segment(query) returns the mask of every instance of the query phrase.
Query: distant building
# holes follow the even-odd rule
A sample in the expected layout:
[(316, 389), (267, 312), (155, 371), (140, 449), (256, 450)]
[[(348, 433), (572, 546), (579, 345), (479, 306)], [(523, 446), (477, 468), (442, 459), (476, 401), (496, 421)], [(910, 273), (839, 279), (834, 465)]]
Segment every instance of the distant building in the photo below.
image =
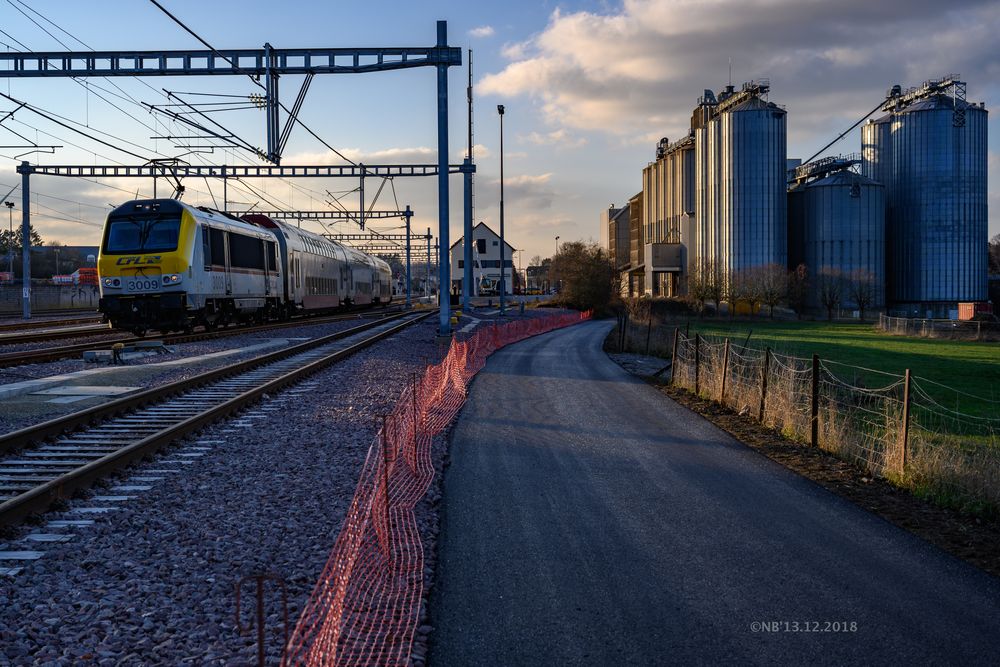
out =
[[(499, 295), (501, 273), (500, 272), (500, 237), (493, 230), (481, 221), (473, 229), (473, 295)], [(462, 293), (464, 276), (464, 237), (460, 237), (450, 248), (452, 287), (454, 293)], [(514, 285), (513, 268), (513, 257), (514, 247), (505, 242), (504, 258), (505, 290), (508, 295), (513, 294)]]

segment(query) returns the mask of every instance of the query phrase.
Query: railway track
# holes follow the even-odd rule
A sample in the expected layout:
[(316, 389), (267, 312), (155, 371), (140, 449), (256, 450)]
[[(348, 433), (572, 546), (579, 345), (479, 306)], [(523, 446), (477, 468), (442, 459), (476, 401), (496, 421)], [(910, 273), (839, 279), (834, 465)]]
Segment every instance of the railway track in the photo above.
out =
[(90, 324), (99, 323), (102, 319), (101, 315), (92, 313), (80, 317), (63, 319), (43, 320), (33, 320), (8, 323), (0, 323), (0, 333), (15, 332), (54, 327)]
[(22, 331), (0, 331), (0, 345), (6, 345), (30, 343), (71, 338), (115, 334), (129, 335), (114, 331), (108, 324), (86, 324), (84, 325), (71, 325), (55, 326), (44, 328), (40, 327), (34, 328), (26, 333)]
[[(107, 339), (99, 341), (38, 349), (0, 353), (0, 368), (37, 363), (42, 363), (77, 356), (86, 351), (97, 349), (115, 343), (134, 343), (140, 341), (161, 341), (165, 344), (180, 344), (251, 333), (255, 333), (299, 326), (341, 321), (361, 317), (377, 316), (398, 311), (399, 306), (391, 306), (385, 309), (363, 311), (324, 317), (313, 317), (247, 327), (239, 327), (197, 332), (193, 333), (139, 338), (128, 334), (121, 338)], [(115, 333), (112, 329), (105, 333)]]
[(406, 312), (389, 316), (285, 349), (141, 392), (2, 436), (0, 440), (0, 526), (16, 524), (28, 515), (44, 511), (54, 502), (71, 496), (74, 492), (184, 436), (190, 434), (259, 400), (265, 393), (273, 393), (304, 378), (434, 314), (433, 310), (419, 313)]

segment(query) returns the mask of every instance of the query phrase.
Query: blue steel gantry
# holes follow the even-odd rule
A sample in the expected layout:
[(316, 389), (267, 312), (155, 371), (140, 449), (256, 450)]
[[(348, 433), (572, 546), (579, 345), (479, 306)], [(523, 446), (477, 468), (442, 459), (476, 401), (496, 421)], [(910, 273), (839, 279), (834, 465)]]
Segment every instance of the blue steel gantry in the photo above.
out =
[[(29, 180), (31, 173), (65, 176), (205, 176), (218, 178), (260, 176), (289, 177), (346, 176), (438, 176), (439, 241), (440, 335), (450, 335), (450, 264), (447, 256), (449, 241), (449, 174), (475, 170), (471, 163), (451, 167), (448, 163), (448, 68), (462, 65), (461, 49), (447, 45), (447, 21), (437, 21), (437, 43), (431, 47), (277, 49), (268, 44), (262, 49), (220, 49), (133, 51), (46, 52), (0, 52), (0, 78), (52, 78), (241, 75), (264, 78), (267, 146), (261, 156), (279, 166), (283, 147), (294, 124), (312, 76), (319, 74), (356, 74), (434, 66), (437, 76), (438, 165), (364, 165), (324, 167), (243, 167), (237, 166), (201, 167), (187, 165), (93, 168), (22, 164), (17, 168), (22, 177), (23, 214), (22, 225), (27, 239), (29, 226)], [(280, 100), (278, 94), (278, 77), (287, 74), (305, 74), (305, 81), (283, 131), (279, 125)], [(23, 295), (23, 316), (30, 319), (30, 278), (26, 278)], [(30, 276), (30, 247), (25, 243), (24, 258), (25, 276)]]

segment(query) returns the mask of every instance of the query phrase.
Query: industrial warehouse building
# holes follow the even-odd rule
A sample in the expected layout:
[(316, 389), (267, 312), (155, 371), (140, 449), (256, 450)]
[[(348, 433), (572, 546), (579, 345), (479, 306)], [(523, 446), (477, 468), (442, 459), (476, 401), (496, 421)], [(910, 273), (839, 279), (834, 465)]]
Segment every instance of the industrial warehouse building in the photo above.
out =
[(768, 81), (750, 81), (737, 90), (730, 84), (717, 95), (706, 89), (692, 113), (689, 134), (674, 142), (662, 138), (656, 148), (656, 159), (642, 170), (642, 191), (625, 206), (602, 212), (602, 237), (621, 276), (623, 295), (683, 296), (696, 281), (717, 280), (726, 289), (760, 269), (789, 271), (803, 265), (809, 278), (808, 307), (820, 308), (821, 293), (837, 282), (841, 308), (886, 308), (895, 313), (925, 317), (954, 317), (958, 303), (987, 299), (987, 154), (985, 105), (965, 101), (965, 84), (952, 75), (906, 91), (894, 85), (881, 108), (884, 115), (863, 125), (861, 154), (820, 159), (805, 165), (787, 159), (787, 112), (768, 99)]

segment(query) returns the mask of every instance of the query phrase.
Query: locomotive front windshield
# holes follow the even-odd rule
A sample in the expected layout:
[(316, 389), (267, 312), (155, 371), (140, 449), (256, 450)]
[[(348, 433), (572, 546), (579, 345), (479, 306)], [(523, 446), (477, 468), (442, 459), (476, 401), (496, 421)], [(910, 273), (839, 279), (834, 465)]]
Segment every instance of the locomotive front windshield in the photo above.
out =
[(109, 254), (124, 254), (154, 252), (167, 252), (177, 250), (180, 227), (180, 217), (154, 217), (124, 216), (109, 219), (103, 250)]

